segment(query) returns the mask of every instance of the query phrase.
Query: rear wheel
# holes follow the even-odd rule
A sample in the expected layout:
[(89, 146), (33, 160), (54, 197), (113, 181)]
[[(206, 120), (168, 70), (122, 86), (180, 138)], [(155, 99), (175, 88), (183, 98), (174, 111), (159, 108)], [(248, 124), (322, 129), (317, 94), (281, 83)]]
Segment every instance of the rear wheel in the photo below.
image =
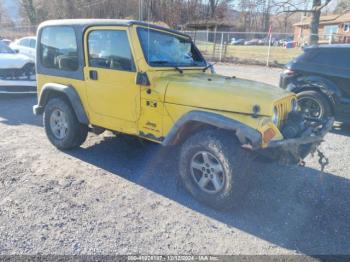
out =
[(76, 117), (75, 113), (69, 103), (63, 98), (59, 97), (48, 100), (49, 101), (45, 107), (44, 118), (44, 123), (45, 129), (47, 136), (52, 144), (59, 149), (64, 150), (72, 149), (77, 147), (81, 145), (86, 139), (88, 132), (88, 126), (86, 125), (80, 124)]
[(230, 209), (240, 203), (240, 199), (244, 196), (248, 188), (249, 182), (249, 178), (248, 173), (251, 161), (250, 154), (241, 148), (234, 135), (226, 132), (215, 130), (208, 130), (196, 134), (191, 137), (182, 145), (180, 157), (179, 169), (182, 180), (187, 190), (198, 200), (216, 209)]
[(311, 120), (323, 120), (328, 117), (332, 115), (331, 105), (328, 99), (322, 94), (316, 91), (304, 91), (302, 92), (297, 94), (299, 106), (301, 111), (305, 116)]

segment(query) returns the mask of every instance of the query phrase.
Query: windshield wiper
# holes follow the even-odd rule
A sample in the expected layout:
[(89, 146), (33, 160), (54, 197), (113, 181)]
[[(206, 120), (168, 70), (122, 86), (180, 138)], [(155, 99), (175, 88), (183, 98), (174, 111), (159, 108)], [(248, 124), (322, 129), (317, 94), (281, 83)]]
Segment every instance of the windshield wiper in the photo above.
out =
[(203, 72), (206, 72), (206, 70), (213, 67), (216, 63), (216, 62), (212, 64), (209, 63), (206, 67), (203, 68)]
[(183, 70), (176, 66), (174, 68), (181, 74), (183, 74)]
[[(164, 60), (157, 60), (155, 61), (149, 61), (149, 63), (154, 64), (158, 64), (162, 65), (167, 64), (171, 66), (171, 65), (168, 61)], [(177, 70), (180, 74), (183, 74), (183, 70), (176, 66), (172, 66), (173, 68)]]

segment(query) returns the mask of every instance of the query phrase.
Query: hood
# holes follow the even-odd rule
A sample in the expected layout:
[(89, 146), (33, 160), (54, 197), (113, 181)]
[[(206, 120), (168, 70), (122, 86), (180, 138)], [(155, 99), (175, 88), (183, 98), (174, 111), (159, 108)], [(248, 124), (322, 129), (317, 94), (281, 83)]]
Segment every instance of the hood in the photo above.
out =
[(21, 54), (10, 54), (0, 53), (0, 69), (17, 68), (22, 68), (26, 63), (33, 62), (30, 58), (25, 55)]
[(210, 75), (203, 73), (185, 73), (183, 74), (173, 74), (167, 76), (168, 84), (165, 99), (166, 103), (180, 104), (186, 106), (196, 107), (208, 109), (252, 114), (254, 105), (258, 105), (260, 109), (259, 115), (264, 115), (268, 116), (272, 115), (274, 103), (291, 95), (291, 93), (279, 88), (266, 84), (258, 82), (236, 78), (230, 78), (219, 75)]

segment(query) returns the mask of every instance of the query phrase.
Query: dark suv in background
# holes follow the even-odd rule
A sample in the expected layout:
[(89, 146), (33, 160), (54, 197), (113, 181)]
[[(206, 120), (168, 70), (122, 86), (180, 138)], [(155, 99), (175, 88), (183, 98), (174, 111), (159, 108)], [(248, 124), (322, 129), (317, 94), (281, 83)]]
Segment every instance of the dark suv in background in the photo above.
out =
[(297, 93), (300, 108), (307, 118), (321, 120), (329, 116), (334, 116), (336, 120), (341, 122), (350, 123), (350, 45), (325, 45), (305, 48), (304, 53), (286, 65), (280, 79), (280, 87), (288, 90)]

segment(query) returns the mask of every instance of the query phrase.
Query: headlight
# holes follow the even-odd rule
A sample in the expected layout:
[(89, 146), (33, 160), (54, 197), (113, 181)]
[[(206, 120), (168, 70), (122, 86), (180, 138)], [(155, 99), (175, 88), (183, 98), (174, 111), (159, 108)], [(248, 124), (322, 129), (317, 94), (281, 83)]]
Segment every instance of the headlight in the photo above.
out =
[(298, 102), (296, 98), (293, 98), (291, 101), (291, 105), (292, 111), (296, 112), (297, 110), (298, 112)]
[(279, 121), (279, 117), (277, 108), (275, 106), (273, 110), (272, 122), (277, 126)]

